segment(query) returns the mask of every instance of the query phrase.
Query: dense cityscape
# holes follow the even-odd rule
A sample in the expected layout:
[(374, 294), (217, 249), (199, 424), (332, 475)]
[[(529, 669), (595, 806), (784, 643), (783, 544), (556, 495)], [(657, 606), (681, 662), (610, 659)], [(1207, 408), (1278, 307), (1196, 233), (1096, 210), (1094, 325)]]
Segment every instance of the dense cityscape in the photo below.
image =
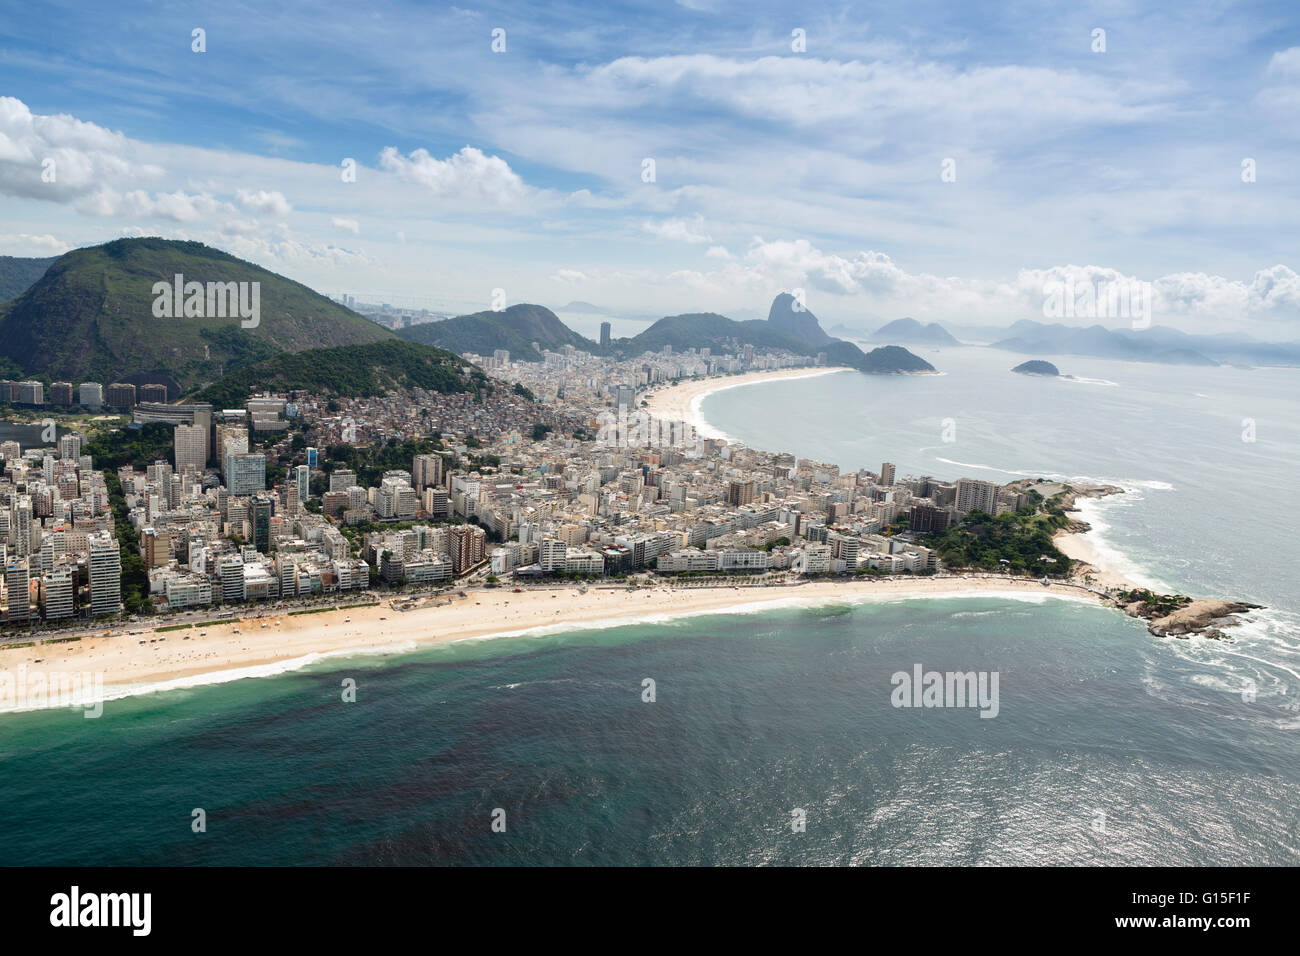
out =
[[(937, 572), (940, 555), (921, 540), (975, 510), (995, 515), (1030, 505), (1032, 492), (985, 481), (896, 476), (894, 466), (844, 473), (838, 466), (698, 436), (687, 422), (660, 422), (641, 407), (648, 391), (682, 379), (817, 365), (819, 358), (742, 347), (734, 355), (667, 348), (629, 360), (602, 359), (567, 346), (537, 362), (514, 362), (505, 350), (470, 358), (502, 386), (480, 394), (412, 391), (344, 400), (305, 393), (251, 395), (240, 409), (219, 409), (205, 403), (166, 403), (167, 386), (53, 382), (47, 400), (42, 382), (0, 382), (0, 398), (20, 409), (58, 413), (107, 411), (131, 418), (107, 437), (124, 438), (151, 428), (171, 428), (171, 454), (139, 467), (128, 462), (107, 473), (97, 470), (83, 435), (67, 428), (50, 446), (3, 445), (4, 620), (10, 629), (31, 622), (74, 623), (80, 618), (294, 598), (331, 597), (373, 586), (439, 585), (481, 571), (492, 577), (617, 576), (652, 570), (665, 574), (786, 572), (792, 575)], [(375, 449), (394, 450), (404, 442), (418, 452), (390, 467), (366, 465)], [(123, 583), (137, 557), (142, 581), (134, 601)]]

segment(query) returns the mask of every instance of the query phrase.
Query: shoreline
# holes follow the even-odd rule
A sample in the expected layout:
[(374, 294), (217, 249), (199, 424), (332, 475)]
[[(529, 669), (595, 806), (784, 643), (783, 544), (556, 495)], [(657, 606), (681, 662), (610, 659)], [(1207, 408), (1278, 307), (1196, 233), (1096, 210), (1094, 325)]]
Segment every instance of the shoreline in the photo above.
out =
[[(530, 637), (650, 623), (715, 614), (757, 613), (763, 610), (915, 600), (987, 598), (1041, 601), (1051, 599), (1106, 604), (1104, 595), (1078, 584), (989, 575), (944, 576), (822, 581), (790, 585), (727, 585), (715, 587), (676, 587), (666, 584), (637, 588), (567, 586), (514, 592), (505, 588), (465, 592), (465, 598), (400, 612), (387, 603), (295, 616), (272, 613), (186, 629), (89, 637), (73, 642), (0, 649), (0, 687), (23, 674), (96, 674), (102, 679), (103, 699), (107, 700), (287, 673), (330, 659), (403, 654), (464, 641)], [(35, 709), (14, 707), (0, 698), (0, 714)]]
[(658, 390), (647, 398), (646, 410), (651, 417), (664, 421), (688, 423), (703, 438), (728, 438), (725, 434), (712, 426), (704, 419), (700, 409), (704, 399), (716, 392), (767, 382), (792, 380), (815, 377), (843, 371), (853, 371), (847, 366), (808, 367), (750, 372), (740, 375), (718, 376), (680, 381)]

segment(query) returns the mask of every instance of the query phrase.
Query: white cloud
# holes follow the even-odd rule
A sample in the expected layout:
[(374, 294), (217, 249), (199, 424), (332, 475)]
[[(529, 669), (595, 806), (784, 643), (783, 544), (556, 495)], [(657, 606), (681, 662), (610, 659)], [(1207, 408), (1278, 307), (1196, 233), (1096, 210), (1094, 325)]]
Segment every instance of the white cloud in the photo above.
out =
[(692, 220), (674, 218), (658, 221), (646, 221), (642, 223), (642, 230), (648, 234), (661, 239), (696, 244), (710, 243), (712, 240), (705, 230), (702, 216), (697, 216)]
[(360, 223), (355, 219), (333, 217), (330, 224), (335, 228), (339, 230), (351, 233), (353, 235), (359, 235), (360, 231)]
[(466, 146), (446, 160), (439, 160), (422, 148), (413, 151), (405, 158), (393, 147), (387, 147), (380, 153), (380, 166), (406, 181), (424, 186), (437, 198), (487, 201), (499, 205), (514, 203), (526, 197), (527, 188), (520, 177), (499, 156), (487, 156), (477, 148)]
[(36, 115), (21, 101), (12, 97), (0, 97), (0, 194), (64, 202), (79, 198), (106, 184), (154, 177), (161, 171), (153, 165), (135, 163), (128, 158), (129, 142), (123, 135), (66, 115)]
[(262, 215), (269, 215), (280, 216), (287, 215), (291, 210), (291, 206), (282, 192), (276, 191), (239, 189), (236, 194), (236, 201), (240, 207), (246, 211)]
[(49, 234), (36, 235), (30, 234), (0, 234), (0, 254), (31, 258), (44, 258), (54, 255), (59, 255), (70, 250), (71, 245)]
[(587, 281), (587, 275), (580, 271), (569, 269), (560, 269), (551, 275), (552, 280), (570, 284), (575, 284)]

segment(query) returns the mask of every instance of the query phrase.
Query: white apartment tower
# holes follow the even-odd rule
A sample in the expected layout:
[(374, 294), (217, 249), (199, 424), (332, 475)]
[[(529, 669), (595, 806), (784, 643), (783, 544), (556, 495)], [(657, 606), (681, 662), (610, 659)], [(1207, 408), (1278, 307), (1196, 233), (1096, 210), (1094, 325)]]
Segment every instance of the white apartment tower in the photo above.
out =
[(91, 612), (93, 616), (121, 613), (121, 558), (118, 542), (107, 531), (92, 533), (88, 538), (90, 588), (91, 592)]

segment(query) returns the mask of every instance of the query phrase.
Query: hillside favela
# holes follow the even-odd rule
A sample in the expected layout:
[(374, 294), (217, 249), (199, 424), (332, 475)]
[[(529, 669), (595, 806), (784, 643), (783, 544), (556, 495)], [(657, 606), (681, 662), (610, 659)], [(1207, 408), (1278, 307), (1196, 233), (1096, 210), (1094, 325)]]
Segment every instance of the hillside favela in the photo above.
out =
[(1053, 912), (1066, 932), (1113, 937), (1162, 927), (1209, 933), (1230, 945), (1270, 921), (1267, 873), (1300, 862), (1300, 541), (1289, 504), (1300, 467), (1300, 295), (1291, 114), (1300, 98), (1300, 18), (1253, 4), (1198, 5), (1194, 15), (1147, 5), (781, 8), (765, 3), (443, 9), (404, 1), (330, 15), (301, 6), (109, 11), (71, 0), (58, 37), (18, 16), (0, 18), (0, 866), (6, 922), (182, 940), (207, 936), (187, 899), (219, 900), (245, 929), (296, 911), (425, 913), (429, 888), (400, 867), (901, 867), (885, 887), (903, 922), (927, 918), (929, 899), (1031, 938), (1027, 913)]

